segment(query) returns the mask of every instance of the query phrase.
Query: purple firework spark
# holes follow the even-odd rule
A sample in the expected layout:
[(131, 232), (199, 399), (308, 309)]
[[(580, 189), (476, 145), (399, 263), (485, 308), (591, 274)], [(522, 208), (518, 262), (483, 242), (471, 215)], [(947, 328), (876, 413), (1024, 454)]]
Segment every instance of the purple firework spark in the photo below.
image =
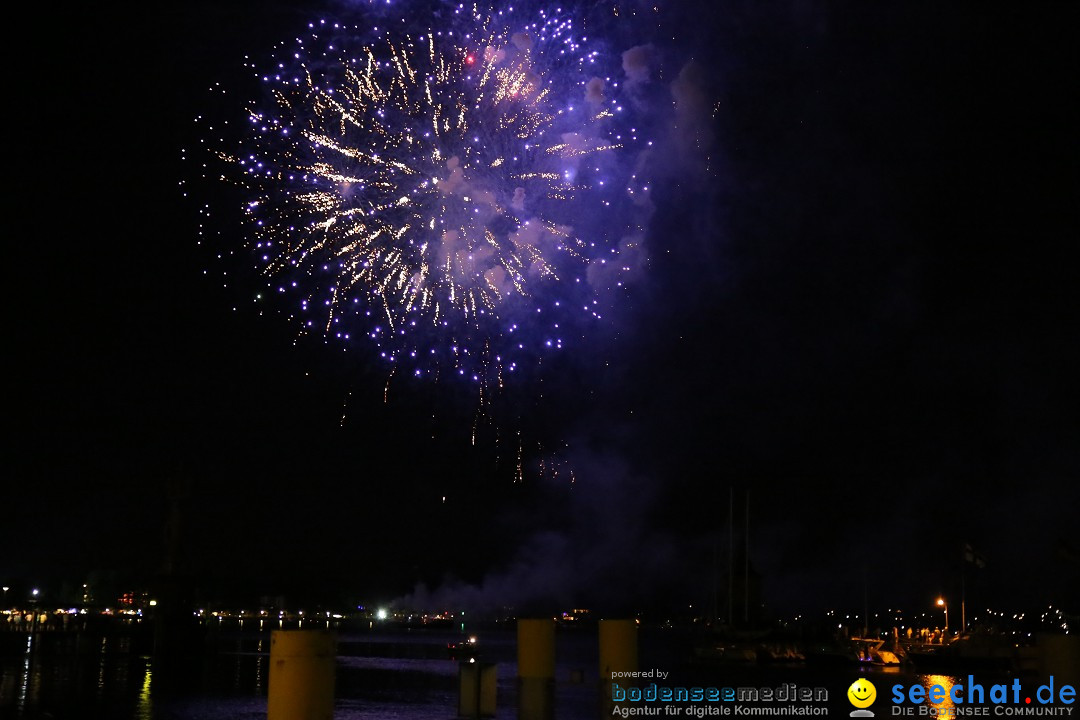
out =
[[(458, 6), (435, 28), (412, 28), (406, 15), (385, 27), (364, 29), (326, 20), (310, 23), (308, 35), (279, 46), (267, 64), (246, 63), (264, 89), (260, 98), (248, 104), (240, 133), (208, 140), (216, 160), (211, 175), (241, 188), (245, 238), (267, 280), (268, 294), (284, 295), (303, 332), (321, 332), (344, 343), (368, 343), (393, 370), (424, 378), (452, 374), (485, 388), (577, 342), (602, 315), (600, 294), (622, 285), (626, 253), (635, 254), (648, 185), (632, 168), (645, 146), (610, 58), (582, 35), (566, 12), (504, 10), (482, 13)], [(230, 135), (203, 122), (211, 138)]]

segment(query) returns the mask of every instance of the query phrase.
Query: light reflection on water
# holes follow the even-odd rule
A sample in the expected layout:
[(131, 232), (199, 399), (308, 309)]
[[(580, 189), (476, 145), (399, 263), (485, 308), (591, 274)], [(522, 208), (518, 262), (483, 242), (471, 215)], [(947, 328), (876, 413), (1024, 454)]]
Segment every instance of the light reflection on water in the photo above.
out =
[(152, 687), (152, 664), (148, 659), (146, 662), (142, 687), (135, 710), (134, 720), (153, 720), (153, 707), (151, 691)]
[(100, 658), (97, 688), (98, 688), (97, 697), (100, 699), (105, 690), (105, 683), (106, 663), (108, 656), (107, 651), (108, 637), (102, 637), (101, 641)]
[[(217, 639), (218, 651), (181, 664), (179, 670), (155, 664), (146, 645), (131, 638), (80, 638), (73, 635), (0, 637), (0, 683), (0, 717), (28, 720), (41, 717), (123, 720), (233, 720), (245, 718), (265, 720), (269, 634), (255, 634), (253, 621), (244, 635), (224, 635)], [(458, 662), (447, 655), (446, 644), (456, 634), (400, 633), (342, 635), (337, 666), (336, 720), (445, 720), (456, 712)], [(575, 636), (559, 636), (556, 704), (560, 720), (595, 720), (597, 695), (595, 635), (585, 633)], [(854, 677), (864, 674), (856, 668), (760, 667), (715, 669), (673, 676), (680, 681), (721, 685), (775, 686), (781, 681), (829, 688), (830, 698), (846, 705), (845, 690)], [(482, 638), (486, 659), (498, 663), (498, 720), (517, 717), (513, 631)], [(948, 693), (959, 679), (949, 675), (913, 675), (892, 667), (869, 670), (868, 677), (878, 686), (879, 708), (888, 707), (893, 683), (943, 687), (946, 697), (937, 707), (942, 717), (954, 708)], [(647, 648), (643, 637), (643, 660), (661, 668), (672, 668), (675, 655), (661, 656), (657, 647)], [(567, 679), (584, 669), (587, 680), (573, 683)]]
[[(955, 717), (955, 705), (952, 700), (951, 693), (953, 686), (961, 681), (953, 676), (936, 675), (916, 675), (915, 679), (926, 688), (927, 694), (927, 703), (936, 708), (939, 715), (946, 717)], [(944, 691), (945, 695), (943, 699), (940, 703), (931, 703), (930, 698), (930, 689), (936, 686), (940, 686)]]
[(31, 672), (31, 657), (33, 646), (32, 636), (28, 636), (27, 639), (25, 651), (23, 655), (21, 680), (18, 701), (18, 708), (20, 712), (24, 711), (26, 706), (30, 686)]
[(256, 651), (260, 655), (259, 660), (256, 666), (255, 685), (254, 690), (260, 695), (264, 692), (263, 681), (263, 667), (264, 642), (266, 641), (261, 636), (258, 641)]

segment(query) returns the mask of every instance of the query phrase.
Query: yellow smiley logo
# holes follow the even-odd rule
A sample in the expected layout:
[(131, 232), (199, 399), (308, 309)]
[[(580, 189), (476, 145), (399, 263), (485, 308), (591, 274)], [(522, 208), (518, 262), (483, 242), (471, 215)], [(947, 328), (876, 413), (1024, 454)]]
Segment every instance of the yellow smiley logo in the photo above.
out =
[(876, 698), (876, 689), (873, 684), (865, 679), (861, 678), (853, 683), (848, 689), (847, 694), (849, 700), (854, 707), (859, 708), (866, 708), (873, 704)]

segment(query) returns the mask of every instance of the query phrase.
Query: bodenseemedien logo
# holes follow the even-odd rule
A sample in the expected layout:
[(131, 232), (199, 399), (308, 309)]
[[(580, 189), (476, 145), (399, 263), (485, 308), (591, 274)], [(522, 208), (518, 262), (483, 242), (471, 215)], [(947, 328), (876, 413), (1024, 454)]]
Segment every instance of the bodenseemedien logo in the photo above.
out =
[(822, 687), (801, 687), (792, 682), (773, 687), (701, 687), (665, 686), (652, 683), (642, 688), (633, 686), (624, 687), (612, 682), (611, 691), (611, 715), (620, 717), (653, 716), (661, 715), (673, 717), (768, 716), (828, 716), (829, 691)]
[(849, 701), (856, 709), (850, 713), (850, 717), (874, 717), (874, 713), (866, 708), (870, 707), (874, 702), (876, 698), (876, 689), (874, 685), (864, 678), (859, 678), (849, 686), (847, 693)]

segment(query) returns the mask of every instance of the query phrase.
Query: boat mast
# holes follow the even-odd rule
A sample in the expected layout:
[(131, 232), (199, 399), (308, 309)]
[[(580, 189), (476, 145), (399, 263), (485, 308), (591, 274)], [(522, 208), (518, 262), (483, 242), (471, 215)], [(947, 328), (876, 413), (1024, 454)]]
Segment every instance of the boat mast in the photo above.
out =
[(749, 552), (750, 532), (749, 528), (750, 514), (750, 492), (747, 488), (746, 495), (745, 539), (744, 548), (744, 624), (749, 626)]
[(733, 625), (733, 584), (734, 562), (734, 527), (733, 523), (734, 513), (734, 487), (729, 488), (729, 559), (728, 606), (728, 625), (730, 629)]

